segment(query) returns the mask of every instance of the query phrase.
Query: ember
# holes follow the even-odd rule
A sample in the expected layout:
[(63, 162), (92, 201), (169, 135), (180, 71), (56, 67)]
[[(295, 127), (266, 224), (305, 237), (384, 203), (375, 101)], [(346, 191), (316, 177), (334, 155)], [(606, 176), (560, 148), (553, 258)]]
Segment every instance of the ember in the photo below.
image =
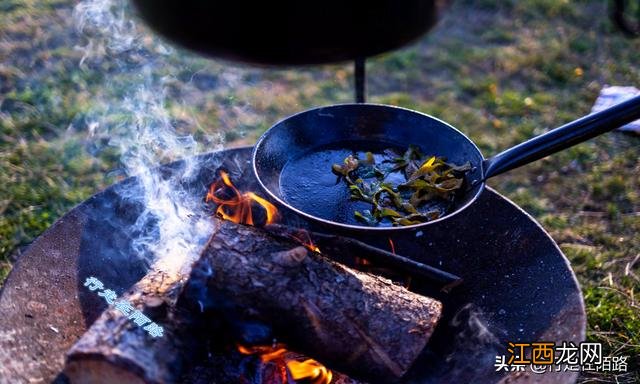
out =
[(263, 208), (266, 215), (266, 220), (265, 224), (272, 224), (278, 216), (277, 208), (272, 204), (263, 198), (252, 192), (241, 193), (232, 183), (229, 176), (225, 171), (220, 171), (220, 179), (215, 181), (211, 186), (206, 196), (205, 201), (217, 204), (216, 215), (223, 219), (242, 224), (255, 225), (252, 210), (255, 204)]
[(293, 238), (300, 243), (300, 244), (308, 249), (313, 252), (321, 253), (320, 248), (316, 246), (316, 244), (312, 241), (310, 236), (308, 232), (305, 230), (300, 230), (299, 232), (293, 235)]
[(283, 344), (278, 344), (274, 346), (257, 346), (247, 347), (239, 345), (238, 349), (242, 354), (249, 355), (258, 355), (263, 363), (273, 363), (277, 365), (279, 370), (282, 374), (281, 379), (283, 383), (289, 383), (289, 376), (297, 382), (299, 380), (315, 384), (327, 384), (331, 383), (332, 377), (332, 372), (315, 360), (311, 359), (305, 359), (301, 361), (295, 359), (295, 354), (290, 353)]

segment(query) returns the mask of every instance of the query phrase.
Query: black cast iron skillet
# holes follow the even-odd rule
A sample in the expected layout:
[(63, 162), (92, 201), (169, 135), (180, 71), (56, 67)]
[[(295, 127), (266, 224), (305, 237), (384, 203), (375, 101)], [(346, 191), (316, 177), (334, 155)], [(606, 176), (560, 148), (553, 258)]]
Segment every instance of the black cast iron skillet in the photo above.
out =
[[(283, 206), (321, 225), (335, 230), (384, 232), (424, 228), (447, 219), (474, 203), (484, 188), (486, 179), (521, 166), (589, 139), (640, 118), (640, 95), (608, 109), (582, 118), (540, 135), (489, 158), (485, 159), (476, 145), (465, 135), (447, 123), (425, 114), (410, 110), (391, 106), (368, 104), (349, 104), (328, 106), (305, 111), (284, 119), (273, 126), (258, 140), (253, 153), (254, 171), (262, 188)], [(331, 171), (331, 164), (342, 162), (350, 153), (369, 151), (376, 153), (388, 148), (396, 148), (402, 152), (411, 144), (418, 145), (425, 154), (441, 156), (456, 164), (471, 162), (473, 168), (466, 176), (466, 191), (457, 196), (448, 214), (430, 222), (401, 227), (378, 227), (364, 226), (354, 218), (354, 210), (370, 208), (368, 204), (349, 199), (349, 191), (343, 183), (336, 183), (336, 177)]]

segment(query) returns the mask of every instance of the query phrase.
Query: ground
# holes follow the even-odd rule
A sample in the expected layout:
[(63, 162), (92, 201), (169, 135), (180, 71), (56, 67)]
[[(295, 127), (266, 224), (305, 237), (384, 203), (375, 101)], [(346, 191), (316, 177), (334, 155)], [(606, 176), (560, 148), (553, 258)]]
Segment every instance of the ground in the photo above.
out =
[[(640, 86), (640, 39), (628, 40), (608, 21), (606, 1), (498, 0), (455, 1), (433, 33), (405, 49), (368, 60), (368, 100), (421, 110), (451, 123), (476, 141), (486, 156), (587, 113), (604, 84)], [(105, 100), (119, 96), (120, 87), (135, 81), (136, 71), (124, 71), (107, 58), (79, 65), (87, 40), (76, 31), (71, 14), (75, 3), (68, 0), (1, 0), (0, 13), (0, 284), (27, 245), (73, 206), (124, 176), (117, 151), (95, 135), (88, 123)], [(630, 374), (582, 376), (581, 381), (618, 382), (640, 382), (640, 305), (635, 296), (640, 290), (640, 137), (618, 133), (610, 133), (492, 180), (488, 183), (524, 208), (546, 228), (570, 260), (581, 284), (588, 313), (588, 339), (604, 343), (607, 354), (630, 357)], [(351, 65), (334, 65), (291, 70), (254, 69), (204, 59), (179, 50), (153, 65), (154, 76), (168, 76), (166, 106), (172, 122), (183, 132), (195, 135), (203, 151), (223, 141), (228, 145), (250, 144), (277, 119), (313, 106), (353, 100)]]

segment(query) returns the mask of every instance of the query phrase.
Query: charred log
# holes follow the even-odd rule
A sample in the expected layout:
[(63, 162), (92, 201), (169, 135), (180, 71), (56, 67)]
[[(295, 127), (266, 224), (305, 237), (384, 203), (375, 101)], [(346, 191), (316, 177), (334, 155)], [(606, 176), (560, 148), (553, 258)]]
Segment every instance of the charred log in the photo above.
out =
[(391, 382), (403, 376), (426, 345), (440, 315), (441, 305), (438, 301), (411, 292), (385, 279), (350, 269), (312, 252), (300, 257), (300, 248), (292, 246), (291, 242), (273, 238), (260, 229), (222, 222), (209, 245), (195, 266), (189, 281), (190, 286), (207, 286), (210, 291), (207, 295), (222, 296), (232, 300), (236, 310), (249, 317), (254, 317), (274, 326), (276, 336), (294, 349), (315, 358), (352, 376), (368, 380)]

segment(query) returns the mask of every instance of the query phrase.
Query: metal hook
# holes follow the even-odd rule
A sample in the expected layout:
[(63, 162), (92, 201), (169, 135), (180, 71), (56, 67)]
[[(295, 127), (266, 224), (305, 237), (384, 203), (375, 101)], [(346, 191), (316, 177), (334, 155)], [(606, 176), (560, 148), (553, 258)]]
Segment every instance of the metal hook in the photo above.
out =
[(355, 91), (356, 103), (366, 103), (366, 75), (365, 66), (366, 58), (356, 58), (354, 64)]

